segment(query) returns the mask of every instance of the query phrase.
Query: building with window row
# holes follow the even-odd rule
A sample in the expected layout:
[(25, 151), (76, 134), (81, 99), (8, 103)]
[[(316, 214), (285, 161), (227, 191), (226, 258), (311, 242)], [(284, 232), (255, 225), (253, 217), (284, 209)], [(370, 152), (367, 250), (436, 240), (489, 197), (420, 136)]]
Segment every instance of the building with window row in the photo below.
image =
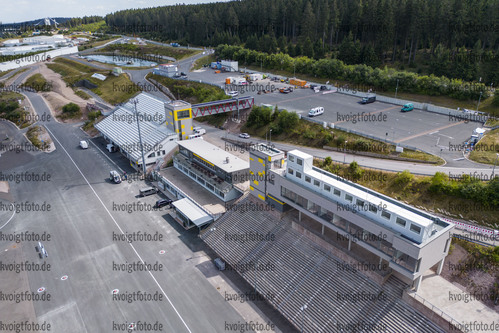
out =
[(250, 181), (250, 193), (271, 205), (281, 212), (296, 210), (300, 221), (305, 218), (318, 226), (325, 233), (334, 234), (337, 241), (348, 240), (348, 252), (355, 243), (377, 260), (373, 264), (377, 267), (385, 267), (395, 276), (419, 289), (424, 271), (438, 264), (437, 274), (440, 274), (450, 246), (453, 224), (399, 201), (313, 166), (313, 156), (297, 150), (288, 152), (286, 160), (282, 159), (283, 154), (274, 148), (258, 145), (250, 151), (250, 173), (263, 172), (260, 164), (264, 165), (265, 177), (257, 181)]

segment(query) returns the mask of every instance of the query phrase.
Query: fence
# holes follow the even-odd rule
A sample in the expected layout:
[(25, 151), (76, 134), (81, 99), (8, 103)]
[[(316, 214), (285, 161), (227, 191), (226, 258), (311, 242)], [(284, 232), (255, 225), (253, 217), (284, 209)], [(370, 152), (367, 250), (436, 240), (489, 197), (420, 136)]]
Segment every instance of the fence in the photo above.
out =
[(223, 214), (213, 214), (208, 211), (175, 185), (164, 177), (159, 174), (155, 169), (152, 173), (153, 178), (158, 182), (158, 186), (163, 190), (167, 190), (171, 193), (178, 199), (187, 198), (195, 204), (199, 208), (204, 212), (215, 220), (216, 220)]
[(41, 53), (10, 61), (6, 62), (0, 63), (0, 72), (3, 71), (20, 68), (26, 66), (45, 61), (48, 57), (55, 58), (55, 57), (69, 54), (73, 54), (78, 52), (78, 47), (75, 46), (71, 47), (67, 47)]
[(385, 138), (378, 137), (371, 135), (363, 133), (350, 129), (349, 129), (336, 125), (333, 123), (328, 124), (327, 122), (317, 120), (309, 117), (305, 117), (299, 114), (299, 118), (307, 121), (319, 124), (324, 127), (328, 127), (333, 129), (337, 129), (345, 132), (350, 133), (371, 139), (382, 142), (389, 143), (393, 145), (416, 151), (420, 151), (431, 155), (435, 155), (434, 154), (413, 146), (408, 145), (394, 142)]
[[(443, 319), (449, 322), (449, 323), (457, 328), (463, 332), (472, 333), (472, 331), (464, 327), (463, 326), (460, 322), (449, 315), (442, 310), (435, 306), (424, 298), (420, 296), (416, 293), (415, 292), (411, 293), (407, 292), (408, 295), (413, 297), (416, 300), (428, 308)], [(460, 329), (463, 328), (463, 330)]]
[[(476, 115), (481, 113), (473, 112), (469, 112), (459, 111), (452, 109), (446, 108), (427, 103), (422, 103), (399, 99), (385, 96), (381, 95), (377, 95), (376, 98), (377, 101), (388, 103), (396, 105), (403, 105), (408, 103), (412, 103), (415, 108), (420, 110), (452, 116), (462, 118), (463, 120), (468, 119), (469, 121), (486, 122), (489, 117), (484, 115), (477, 117), (470, 117), (471, 113), (472, 114)], [(347, 89), (349, 88), (338, 87), (337, 90), (338, 93), (346, 94), (351, 96), (366, 97), (369, 93), (362, 92), (355, 90)]]

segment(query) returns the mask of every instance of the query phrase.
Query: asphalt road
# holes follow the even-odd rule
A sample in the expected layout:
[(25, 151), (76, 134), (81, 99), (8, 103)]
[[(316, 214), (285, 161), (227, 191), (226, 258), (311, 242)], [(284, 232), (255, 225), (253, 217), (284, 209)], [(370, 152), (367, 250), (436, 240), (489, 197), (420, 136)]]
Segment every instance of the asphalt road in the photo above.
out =
[[(50, 271), (28, 272), (29, 288), (34, 291), (41, 287), (51, 294), (51, 301), (33, 303), (37, 319), (51, 324), (53, 332), (95, 332), (112, 331), (113, 323), (140, 322), (163, 324), (163, 332), (222, 332), (226, 322), (244, 321), (207, 280), (206, 267), (200, 268), (205, 259), (198, 252), (202, 245), (194, 232), (185, 232), (168, 216), (168, 211), (141, 211), (137, 208), (127, 212), (115, 208), (120, 205), (138, 202), (153, 204), (160, 196), (137, 198), (139, 189), (145, 185), (143, 181), (124, 182), (120, 184), (111, 184), (108, 179), (110, 170), (115, 169), (132, 172), (125, 159), (118, 154), (111, 155), (101, 152), (102, 146), (98, 141), (87, 150), (81, 150), (77, 143), (86, 136), (76, 125), (63, 125), (52, 120), (44, 123), (58, 149), (50, 154), (36, 152), (30, 161), (15, 155), (9, 155), (9, 165), (2, 163), (5, 156), (0, 156), (0, 170), (5, 174), (28, 172), (39, 175), (50, 174), (50, 181), (23, 181), (11, 184), (11, 195), (14, 201), (51, 204), (50, 210), (31, 212), (21, 211), (13, 215), (0, 231), (7, 234), (24, 231), (51, 234), (51, 240), (43, 243), (50, 256), (43, 260), (38, 258), (32, 242), (21, 243), (26, 260), (52, 264)], [(146, 292), (163, 294), (163, 301), (112, 301), (112, 289), (119, 289), (119, 293)], [(163, 241), (139, 241), (131, 243), (113, 240), (113, 234), (138, 231), (164, 235)], [(139, 262), (164, 265), (162, 270), (124, 272), (117, 270), (115, 264)], [(37, 94), (27, 93), (39, 115), (49, 111), (43, 100)], [(0, 241), (0, 254), (13, 245), (11, 241)], [(215, 267), (209, 262), (208, 274), (216, 274)], [(7, 321), (7, 314), (2, 314), (0, 319)], [(68, 280), (60, 280), (67, 274)], [(167, 252), (162, 255), (158, 252), (162, 250)]]

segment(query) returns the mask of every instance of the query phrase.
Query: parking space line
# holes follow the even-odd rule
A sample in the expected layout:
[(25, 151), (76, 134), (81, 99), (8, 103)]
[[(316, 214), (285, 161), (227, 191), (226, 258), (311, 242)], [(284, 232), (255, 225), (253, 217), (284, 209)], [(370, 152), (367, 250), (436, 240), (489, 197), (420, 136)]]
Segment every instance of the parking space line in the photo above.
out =
[(399, 143), (405, 141), (418, 137), (428, 134), (431, 134), (439, 131), (445, 129), (461, 124), (466, 123), (463, 121), (455, 123), (454, 123), (437, 128), (431, 129), (427, 131), (407, 137), (397, 140), (393, 141), (396, 143)]
[[(61, 147), (74, 165), (85, 181), (99, 201), (107, 213), (121, 233), (125, 236), (125, 233), (105, 205), (88, 180), (84, 175), (76, 163), (61, 143), (53, 133), (47, 128), (46, 129), (50, 134), (53, 139), (58, 142)], [(168, 296), (150, 270), (146, 270), (149, 274), (163, 294), (175, 312), (182, 322), (189, 333), (192, 333), (190, 329)], [(139, 259), (143, 264), (146, 264), (135, 248), (132, 243), (128, 243)]]
[(121, 172), (122, 173), (124, 173), (124, 170), (119, 167), (115, 162), (106, 155), (104, 151), (103, 151), (96, 145), (90, 140), (87, 140), (101, 152), (104, 157), (105, 157), (118, 168)]

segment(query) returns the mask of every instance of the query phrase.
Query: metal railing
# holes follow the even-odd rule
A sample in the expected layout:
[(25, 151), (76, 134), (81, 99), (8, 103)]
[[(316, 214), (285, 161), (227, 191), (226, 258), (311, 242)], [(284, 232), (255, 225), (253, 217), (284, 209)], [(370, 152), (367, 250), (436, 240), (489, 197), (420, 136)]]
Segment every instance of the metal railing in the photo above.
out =
[(465, 328), (460, 322), (439, 308), (435, 306), (424, 298), (420, 296), (415, 292), (409, 293), (411, 292), (407, 292), (407, 294), (411, 297), (413, 297), (422, 304), (424, 305), (445, 320), (449, 321), (448, 322), (464, 332), (470, 333), (474, 332), (469, 329)]

